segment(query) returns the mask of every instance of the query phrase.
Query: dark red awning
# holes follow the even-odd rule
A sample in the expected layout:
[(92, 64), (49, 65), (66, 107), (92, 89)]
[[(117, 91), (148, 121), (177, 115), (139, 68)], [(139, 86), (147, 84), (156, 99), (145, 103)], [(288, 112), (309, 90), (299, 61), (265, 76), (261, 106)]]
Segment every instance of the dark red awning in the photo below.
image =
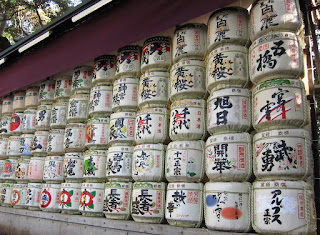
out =
[(234, 0), (160, 0), (151, 1), (149, 0), (130, 0), (113, 8), (107, 14), (98, 17), (81, 24), (70, 31), (23, 56), (16, 62), (3, 67), (0, 71), (0, 96), (46, 78), (53, 75), (76, 66), (87, 61), (91, 60), (100, 55), (117, 49), (123, 46), (148, 37), (196, 17), (207, 13), (215, 9), (231, 4)]

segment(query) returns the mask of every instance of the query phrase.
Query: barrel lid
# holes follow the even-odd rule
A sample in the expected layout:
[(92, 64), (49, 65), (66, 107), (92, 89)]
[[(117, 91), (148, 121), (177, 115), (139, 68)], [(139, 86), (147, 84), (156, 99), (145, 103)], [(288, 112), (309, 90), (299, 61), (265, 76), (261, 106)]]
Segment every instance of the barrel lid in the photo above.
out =
[(45, 161), (52, 160), (62, 161), (64, 159), (63, 156), (46, 156), (45, 159)]
[(108, 117), (103, 118), (97, 117), (93, 118), (91, 118), (87, 120), (87, 124), (91, 124), (96, 123), (94, 124), (101, 123), (108, 123), (110, 122), (110, 118)]
[(61, 102), (57, 102), (53, 104), (52, 103), (52, 107), (61, 106), (67, 106), (68, 104), (67, 100), (66, 102), (63, 102), (59, 101)]
[(106, 189), (109, 188), (126, 189), (130, 189), (131, 191), (132, 187), (132, 182), (106, 182), (105, 187)]
[(273, 130), (260, 132), (254, 135), (254, 141), (257, 141), (261, 139), (276, 138), (288, 137), (303, 138), (310, 140), (311, 140), (311, 134), (307, 131), (303, 129), (281, 129), (279, 130)]
[(158, 71), (153, 71), (151, 72), (147, 72), (143, 74), (142, 74), (140, 78), (142, 79), (148, 77), (162, 77), (169, 78), (169, 74), (170, 75), (168, 72)]
[(167, 36), (153, 36), (155, 37), (151, 37), (145, 40), (143, 45), (145, 46), (146, 44), (154, 42), (164, 42), (171, 43), (171, 37)]
[(61, 188), (69, 187), (74, 188), (81, 188), (81, 183), (61, 183)]
[(14, 113), (12, 113), (12, 117), (15, 116), (22, 116), (23, 114), (24, 113), (16, 112)]
[(165, 190), (165, 186), (167, 185), (163, 182), (135, 182), (133, 185), (133, 189), (140, 189), (144, 188), (149, 189), (161, 190)]
[(82, 152), (68, 152), (70, 153), (65, 153), (65, 158), (73, 158), (71, 157), (75, 158), (78, 158), (83, 159), (84, 157), (84, 153)]
[(262, 44), (272, 41), (282, 39), (288, 39), (296, 41), (298, 41), (296, 34), (295, 34), (291, 32), (274, 32), (274, 31), (260, 37), (253, 41), (250, 47), (250, 52), (256, 47)]
[(86, 183), (82, 183), (81, 187), (84, 188), (91, 188), (100, 189), (104, 189), (105, 187), (104, 183), (92, 183), (84, 182)]
[(105, 155), (106, 156), (107, 155), (107, 151), (105, 150), (87, 150), (86, 152), (85, 150), (85, 155)]
[(75, 66), (74, 71), (78, 70), (87, 71), (92, 71), (93, 70), (92, 66), (85, 65), (81, 65), (76, 67)]
[(144, 108), (138, 111), (137, 112), (136, 114), (137, 116), (145, 114), (158, 114), (167, 115), (168, 110), (165, 108), (159, 107), (155, 107), (157, 108)]
[(122, 83), (129, 83), (138, 84), (139, 81), (138, 78), (134, 78), (127, 77), (123, 78), (120, 78), (114, 81), (114, 85), (113, 83), (114, 86)]
[(165, 146), (163, 144), (159, 143), (160, 144), (144, 144), (136, 145), (134, 148), (134, 153), (135, 151), (146, 150), (158, 150), (163, 151), (165, 150)]
[(252, 136), (248, 133), (229, 133), (225, 134), (213, 135), (207, 139), (206, 146), (208, 146), (212, 144), (221, 143), (226, 143), (224, 142), (233, 143), (251, 143), (252, 141)]
[(205, 184), (205, 192), (216, 191), (221, 192), (225, 192), (244, 193), (248, 193), (250, 192), (251, 184), (248, 182), (209, 182)]
[(174, 33), (175, 33), (180, 30), (187, 29), (191, 28), (192, 29), (196, 28), (197, 29), (207, 30), (207, 25), (206, 25), (202, 23), (186, 23), (188, 24), (181, 25), (177, 25), (175, 30)]
[(52, 108), (52, 105), (48, 105), (42, 104), (43, 105), (38, 105), (37, 110), (47, 110)]
[(34, 136), (34, 134), (23, 134), (19, 136), (22, 138), (33, 138)]
[(183, 66), (198, 66), (206, 68), (205, 67), (205, 62), (201, 60), (182, 60), (184, 61), (180, 61), (174, 64), (173, 65), (171, 69), (171, 72), (176, 69)]
[(8, 141), (8, 138), (1, 137), (0, 140), (1, 141)]
[(12, 183), (6, 183), (8, 182), (2, 184), (2, 188), (7, 187), (13, 187), (14, 184)]
[(28, 184), (26, 183), (21, 183), (17, 184), (15, 184), (14, 183), (13, 188), (27, 188), (28, 186)]
[(186, 100), (181, 100), (173, 102), (171, 105), (171, 109), (182, 107), (188, 106), (189, 107), (199, 107), (204, 108), (205, 106), (205, 101), (202, 99), (184, 99)]
[(248, 48), (246, 46), (231, 44), (222, 44), (221, 46), (217, 47), (210, 52), (209, 57), (209, 58), (214, 56), (219, 53), (223, 52), (234, 52), (232, 51), (241, 52), (247, 54), (248, 52)]
[(240, 7), (236, 7), (237, 6), (233, 7), (227, 7), (221, 8), (216, 10), (210, 15), (209, 20), (217, 14), (219, 14), (223, 12), (241, 12), (247, 14), (249, 17), (249, 13), (247, 9)]
[(94, 61), (95, 62), (102, 60), (115, 60), (116, 58), (116, 56), (114, 55), (102, 55), (100, 56), (95, 58)]
[(29, 163), (30, 161), (30, 159), (23, 158), (19, 158), (17, 161), (17, 162), (22, 163)]
[(118, 49), (118, 53), (124, 51), (128, 51), (139, 50), (142, 48), (138, 45), (128, 45), (123, 47), (122, 47)]
[(58, 75), (54, 77), (54, 80), (72, 80), (72, 76), (70, 75)]
[(203, 187), (203, 184), (201, 183), (184, 183), (178, 182), (180, 183), (168, 183), (167, 191), (172, 190), (197, 190), (202, 191)]
[(266, 181), (257, 181), (257, 180), (253, 182), (253, 189), (273, 189), (278, 188), (297, 189), (304, 189), (305, 187), (309, 187), (311, 186), (307, 183), (303, 181), (288, 181), (284, 180)]
[(11, 116), (3, 116), (2, 115), (1, 120), (6, 120), (11, 119)]
[(282, 79), (272, 80), (261, 83), (254, 88), (253, 93), (254, 95), (260, 91), (273, 88), (286, 87), (300, 88), (300, 89), (304, 88), (304, 84), (298, 79), (288, 79), (284, 78)]
[(42, 184), (40, 183), (28, 183), (28, 188), (40, 188), (41, 189), (42, 188)]
[(49, 131), (35, 131), (34, 135), (36, 136), (36, 135), (40, 136), (38, 135), (49, 135)]
[(242, 88), (225, 88), (227, 89), (222, 89), (211, 93), (211, 94), (208, 100), (210, 100), (214, 99), (218, 97), (225, 96), (244, 96), (249, 98), (251, 95), (250, 91), (248, 89)]
[(39, 160), (44, 162), (45, 159), (42, 157), (32, 157), (31, 156), (30, 161), (36, 161), (34, 160), (38, 161), (39, 161)]
[(134, 147), (133, 146), (125, 145), (121, 145), (119, 146), (113, 146), (108, 148), (108, 154), (114, 152), (124, 152), (133, 153), (134, 149)]
[(10, 140), (19, 140), (22, 138), (19, 136), (11, 136), (8, 138), (10, 142)]
[(95, 86), (91, 88), (91, 92), (94, 91), (101, 90), (105, 90), (112, 91), (112, 89), (113, 89), (111, 85), (97, 85), (99, 86)]
[(172, 149), (190, 149), (203, 150), (205, 145), (205, 142), (201, 140), (194, 140), (190, 141), (173, 141), (168, 144), (168, 148), (167, 149), (168, 151)]
[(80, 98), (85, 99), (89, 99), (89, 94), (85, 94), (81, 93), (82, 94), (75, 94), (70, 97), (69, 102), (69, 104), (72, 99)]
[(49, 188), (60, 189), (61, 188), (61, 184), (43, 184), (42, 186), (43, 190), (45, 188)]
[(27, 90), (17, 90), (15, 91), (14, 92), (14, 96), (17, 95), (25, 95), (26, 91)]
[(39, 86), (30, 86), (26, 89), (27, 91), (32, 90), (39, 90)]
[(55, 84), (55, 81), (50, 78), (48, 78), (48, 79), (40, 83), (40, 86), (47, 85)]
[(49, 132), (49, 134), (64, 134), (65, 133), (65, 129), (51, 129)]
[(13, 96), (11, 95), (5, 95), (4, 97), (3, 95), (3, 100), (12, 100), (13, 98)]
[(136, 116), (136, 112), (115, 112), (117, 113), (112, 113), (110, 116), (110, 120), (120, 118), (135, 118)]
[[(24, 110), (23, 114), (36, 114), (37, 110), (35, 109), (28, 109)], [(3, 117), (4, 117), (4, 116), (3, 115)]]
[(86, 128), (86, 124), (80, 123), (68, 123), (70, 124), (66, 124), (66, 128), (65, 129), (81, 128)]

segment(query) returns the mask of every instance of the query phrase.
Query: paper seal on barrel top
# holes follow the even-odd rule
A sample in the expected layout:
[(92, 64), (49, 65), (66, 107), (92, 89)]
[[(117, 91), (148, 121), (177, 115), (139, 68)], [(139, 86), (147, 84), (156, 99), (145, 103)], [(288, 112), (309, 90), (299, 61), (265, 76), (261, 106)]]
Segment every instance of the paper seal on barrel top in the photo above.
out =
[(129, 45), (118, 49), (118, 51), (116, 61), (116, 67), (115, 78), (118, 79), (124, 77), (138, 77), (140, 76), (141, 58), (141, 47), (137, 45)]
[(105, 84), (111, 85), (113, 82), (115, 77), (116, 67), (116, 56), (114, 55), (102, 55), (94, 59), (93, 71), (93, 75), (92, 84), (95, 86)]

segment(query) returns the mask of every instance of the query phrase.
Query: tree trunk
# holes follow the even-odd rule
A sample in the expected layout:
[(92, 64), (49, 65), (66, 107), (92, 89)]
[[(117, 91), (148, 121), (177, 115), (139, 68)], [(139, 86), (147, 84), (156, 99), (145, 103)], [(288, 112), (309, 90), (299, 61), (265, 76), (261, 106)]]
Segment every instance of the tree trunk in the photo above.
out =
[(0, 28), (0, 36), (2, 36), (4, 31), (7, 24), (7, 15), (3, 15), (3, 20), (1, 21)]

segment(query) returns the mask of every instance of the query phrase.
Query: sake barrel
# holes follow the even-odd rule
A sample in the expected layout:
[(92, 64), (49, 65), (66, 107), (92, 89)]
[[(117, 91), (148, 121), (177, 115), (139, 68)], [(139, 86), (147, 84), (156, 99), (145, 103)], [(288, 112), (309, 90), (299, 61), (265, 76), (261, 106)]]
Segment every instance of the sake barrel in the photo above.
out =
[(86, 129), (86, 139), (85, 146), (89, 148), (90, 149), (106, 149), (108, 146), (109, 135), (110, 119), (109, 117), (105, 118), (101, 118), (95, 117), (97, 118), (92, 118), (88, 119)]
[(249, 130), (251, 126), (251, 94), (248, 89), (236, 88), (228, 88), (226, 89), (222, 89), (218, 91), (212, 92), (208, 100), (207, 128), (210, 134), (216, 134), (232, 132), (244, 132)]
[(68, 153), (65, 153), (64, 162), (64, 177), (67, 182), (78, 182), (82, 180), (83, 174), (84, 154), (83, 152), (72, 152)]
[(59, 203), (59, 207), (62, 211), (62, 213), (71, 214), (80, 214), (79, 210), (81, 191), (81, 183), (72, 183), (66, 182), (68, 183), (62, 183), (61, 186), (60, 199)]
[(132, 177), (134, 181), (150, 181), (159, 182), (163, 181), (164, 175), (164, 169), (165, 153), (166, 147), (162, 144), (145, 144), (141, 145), (135, 145), (132, 160)]
[(171, 65), (172, 59), (171, 51), (172, 51), (171, 41), (171, 37), (161, 36), (157, 36), (149, 38), (148, 39), (144, 41), (143, 50), (142, 48), (141, 68), (141, 72), (143, 73), (153, 71), (168, 71)]
[(205, 24), (195, 23), (187, 23), (189, 24), (180, 25), (175, 28), (174, 35), (172, 44), (173, 52), (172, 50), (173, 64), (183, 59), (192, 59), (203, 60), (205, 56), (206, 51), (206, 47), (207, 27)]
[(66, 152), (75, 152), (79, 151), (80, 152), (84, 150), (85, 148), (85, 138), (86, 128), (86, 124), (80, 123), (73, 123), (71, 124), (67, 124), (65, 130), (64, 143), (64, 147)]
[(1, 126), (0, 133), (2, 137), (10, 136), (11, 135), (10, 130), (11, 116), (2, 116), (1, 119), (1, 123), (0, 121)]
[(2, 183), (1, 191), (0, 196), (1, 196), (0, 198), (0, 202), (1, 206), (11, 207), (12, 206), (11, 203), (11, 195), (14, 183), (10, 183), (6, 182), (8, 183)]
[(82, 183), (81, 190), (80, 201), (79, 210), (83, 216), (103, 216), (104, 196), (104, 183)]
[(114, 55), (103, 55), (94, 59), (93, 72), (93, 77), (92, 81), (93, 85), (108, 84), (112, 84), (115, 77), (116, 67), (116, 56)]
[(137, 98), (138, 94), (138, 79), (136, 78), (127, 78), (129, 77), (124, 78), (116, 79), (113, 85), (113, 93), (112, 110), (113, 112), (126, 111), (136, 111), (138, 103)]
[(6, 115), (11, 116), (11, 115), (13, 112), (13, 96), (11, 95), (5, 95), (7, 96), (3, 96), (2, 101), (2, 115)]
[(23, 112), (25, 108), (25, 102), (26, 94), (26, 90), (18, 90), (13, 93), (13, 111), (19, 113), (19, 112)]
[(174, 141), (170, 143), (167, 148), (165, 166), (165, 175), (166, 179), (170, 182), (199, 182), (203, 179), (204, 173), (204, 153), (205, 143), (200, 140), (196, 141)]
[(34, 135), (32, 134), (22, 134), (20, 137), (19, 151), (19, 155), (22, 156), (31, 156), (32, 154), (32, 150)]
[(252, 41), (261, 36), (269, 32), (278, 31), (287, 31), (296, 32), (300, 30), (302, 25), (302, 20), (300, 10), (299, 1), (293, 0), (276, 0), (271, 2), (267, 0), (257, 0), (253, 2), (250, 12), (251, 27), (250, 36)]
[(19, 156), (19, 152), (20, 138), (21, 140), (20, 136), (10, 136), (8, 139), (7, 156), (10, 157), (15, 157)]
[(39, 86), (31, 86), (26, 89), (25, 104), (25, 108), (28, 109), (33, 109), (37, 108), (38, 104), (39, 88)]
[(35, 127), (37, 131), (45, 130), (49, 130), (50, 128), (50, 121), (51, 117), (52, 107), (51, 105), (41, 105), (37, 107), (36, 122), (36, 127)]
[(136, 113), (134, 112), (117, 112), (119, 113), (115, 113), (111, 114), (110, 119), (109, 144), (121, 143), (133, 144), (135, 137), (135, 121)]
[(36, 130), (37, 111), (36, 109), (35, 109), (27, 109), (23, 112), (22, 121), (22, 132), (25, 134), (33, 134)]
[(48, 137), (49, 133), (48, 131), (36, 131), (34, 134), (33, 144), (31, 153), (35, 156), (46, 156), (47, 154)]
[(169, 183), (167, 188), (166, 197), (166, 204), (165, 217), (169, 224), (174, 226), (185, 227), (198, 227), (201, 225), (203, 218), (203, 183)]
[(168, 110), (165, 108), (144, 108), (137, 112), (136, 118), (135, 133), (135, 141), (137, 144), (150, 143), (148, 144), (155, 143), (164, 143), (168, 138), (168, 126), (169, 122), (168, 115)]
[(132, 183), (130, 182), (107, 182), (105, 185), (105, 191), (104, 208), (103, 212), (106, 218), (109, 219), (113, 219), (128, 220), (131, 216), (131, 212), (130, 205), (131, 207), (132, 187)]
[(205, 111), (205, 101), (201, 99), (187, 99), (185, 100), (177, 101), (172, 103), (171, 106), (170, 120), (169, 129), (169, 135), (172, 140), (194, 140), (203, 139), (206, 133), (205, 118), (206, 120)]
[[(33, 182), (42, 182), (43, 174), (44, 163), (45, 159), (42, 157), (31, 157), (30, 160), (28, 168), (27, 175), (28, 181)], [(39, 207), (39, 204), (38, 205)]]
[(148, 72), (141, 75), (139, 82), (138, 100), (138, 104), (139, 108), (148, 107), (166, 107), (168, 103), (169, 99), (168, 94), (169, 72), (162, 72), (154, 71), (152, 72)]
[(65, 75), (59, 75), (54, 78), (55, 82), (55, 87), (54, 100), (67, 99), (71, 96), (72, 77), (73, 76)]
[(85, 153), (84, 158), (83, 179), (85, 179), (87, 183), (88, 182), (101, 182), (106, 181), (106, 165), (107, 151), (103, 150), (87, 150)]
[(250, 220), (251, 212), (251, 207), (250, 203), (251, 197), (251, 184), (247, 182), (209, 182), (205, 184), (204, 191), (204, 201), (205, 199), (204, 212), (205, 224), (207, 228), (214, 230), (218, 230), (232, 232), (248, 232), (251, 228), (251, 218)]
[(258, 179), (269, 180), (275, 179), (280, 180), (280, 179), (287, 180), (295, 180), (306, 179), (312, 174), (313, 164), (313, 160), (311, 146), (311, 137), (310, 133), (303, 129), (283, 129), (279, 130), (266, 131), (257, 133), (254, 137), (254, 174)]
[(25, 205), (29, 207), (27, 208), (30, 210), (40, 210), (39, 206), (41, 198), (42, 184), (40, 183), (28, 183), (28, 185), (26, 195)]
[(227, 7), (216, 10), (210, 16), (208, 20), (208, 47), (207, 51), (210, 52), (222, 44), (230, 43), (236, 45), (241, 45), (246, 46), (249, 42), (249, 14), (247, 9), (239, 7)]
[(245, 46), (230, 44), (225, 44), (218, 47), (211, 51), (208, 57), (207, 67), (206, 72), (206, 87), (209, 92), (226, 88), (234, 87), (241, 88), (247, 87), (249, 85), (248, 62), (248, 50)]
[(11, 117), (10, 126), (10, 134), (13, 135), (21, 135), (22, 133), (22, 121), (23, 113), (13, 113)]
[(115, 76), (117, 79), (121, 77), (128, 77), (126, 76), (138, 77), (140, 73), (141, 49), (141, 47), (137, 45), (130, 45), (118, 49), (118, 51), (116, 61), (116, 69)]
[(209, 137), (206, 143), (205, 158), (205, 172), (208, 178), (212, 181), (248, 181), (252, 175), (252, 138), (250, 134), (246, 133), (231, 133), (227, 134), (213, 135)]
[(204, 62), (200, 60), (184, 60), (174, 64), (173, 65), (170, 72), (170, 84), (169, 88), (170, 92), (170, 100), (175, 101), (183, 99), (203, 99), (206, 94), (206, 85), (205, 83), (206, 79), (206, 75), (205, 73), (206, 67)]
[(119, 146), (113, 146), (108, 148), (106, 164), (106, 177), (108, 181), (119, 182), (125, 182), (132, 181), (132, 159), (134, 147), (133, 146), (125, 145), (121, 145)]
[(73, 94), (78, 93), (84, 93), (88, 94), (89, 93), (92, 86), (93, 72), (92, 66), (82, 65), (74, 68), (72, 79), (72, 82), (71, 91)]
[(71, 123), (84, 122), (86, 121), (88, 117), (89, 99), (89, 95), (87, 94), (75, 94), (70, 97), (68, 105), (67, 120), (68, 123)]
[(11, 194), (11, 198), (10, 201), (12, 206), (16, 208), (27, 208), (26, 203), (25, 205), (27, 189), (28, 184), (14, 184), (13, 187)]
[(43, 174), (43, 180), (47, 183), (58, 183), (63, 181), (63, 160), (64, 160), (62, 156), (47, 156), (45, 159)]
[(63, 155), (65, 151), (64, 150), (64, 139), (65, 129), (53, 129), (49, 131), (48, 139), (47, 150), (48, 155)]
[(14, 171), (15, 179), (18, 183), (22, 183), (27, 181), (28, 180), (27, 176), (28, 174), (28, 170), (30, 159), (22, 158), (21, 158), (17, 160), (17, 163)]
[(50, 128), (52, 129), (61, 128), (65, 128), (65, 127), (67, 123), (67, 119), (68, 106), (68, 102), (64, 102), (62, 101), (63, 102), (58, 102), (53, 104), (52, 106), (50, 124)]
[(304, 71), (303, 52), (297, 37), (294, 33), (288, 32), (274, 32), (261, 37), (254, 41), (250, 47), (249, 56), (250, 63), (249, 64), (249, 72), (251, 81), (256, 85), (266, 81), (271, 80), (278, 79), (282, 77), (288, 78), (297, 79), (303, 75)]
[(277, 180), (273, 181), (255, 181), (253, 184), (253, 201), (252, 224), (255, 231), (259, 233), (286, 234), (314, 234), (316, 230), (316, 217), (315, 210), (313, 189), (308, 183), (301, 181), (292, 181)]
[(40, 84), (39, 93), (38, 102), (41, 104), (50, 104), (54, 103), (55, 84), (55, 81), (50, 78)]
[(165, 192), (166, 184), (162, 182), (161, 183), (151, 182), (137, 182), (133, 184), (132, 196), (131, 209), (131, 213), (133, 220), (137, 222), (150, 223), (160, 223), (164, 220), (165, 208)]
[(5, 161), (6, 160), (2, 159), (0, 161), (0, 178), (1, 182), (3, 179), (4, 167)]
[(0, 138), (0, 159), (3, 159), (7, 157), (7, 152), (8, 142), (8, 138)]
[(9, 158), (5, 160), (3, 169), (2, 174), (4, 180), (9, 180), (14, 181), (15, 179), (15, 169), (17, 165), (17, 159), (15, 158), (9, 157)]
[(98, 85), (100, 86), (95, 86), (91, 88), (90, 95), (89, 108), (89, 112), (88, 112), (90, 117), (104, 117), (110, 115), (112, 111), (112, 98), (113, 100), (112, 91), (112, 86), (108, 85)]
[(58, 212), (60, 211), (59, 207), (60, 195), (61, 184), (43, 184), (41, 193), (40, 208), (41, 210), (49, 212)]
[(260, 132), (266, 130), (275, 129), (298, 128), (304, 127), (308, 122), (309, 118), (308, 117), (308, 106), (303, 82), (299, 80), (287, 79), (279, 79), (277, 80), (269, 81), (262, 83), (255, 88), (253, 92), (253, 116), (252, 124), (255, 129)]

